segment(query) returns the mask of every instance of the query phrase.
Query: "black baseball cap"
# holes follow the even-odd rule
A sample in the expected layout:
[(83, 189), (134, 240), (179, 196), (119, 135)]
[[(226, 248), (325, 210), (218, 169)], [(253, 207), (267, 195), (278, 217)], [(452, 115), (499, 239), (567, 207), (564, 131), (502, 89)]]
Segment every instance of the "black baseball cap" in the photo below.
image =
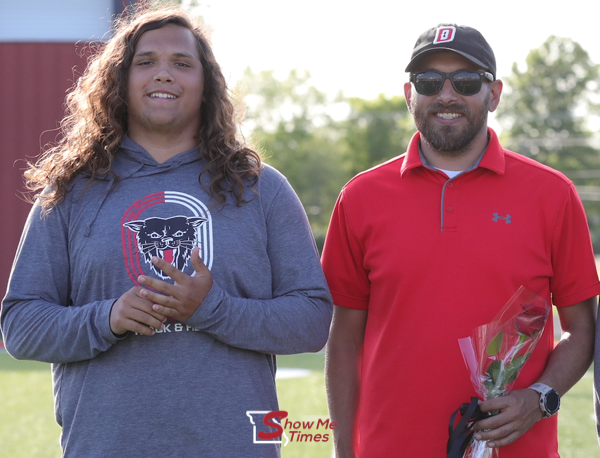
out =
[(405, 72), (411, 72), (418, 69), (417, 66), (421, 58), (427, 55), (438, 52), (449, 51), (456, 52), (491, 73), (496, 79), (496, 63), (493, 51), (488, 43), (480, 32), (473, 28), (465, 26), (459, 26), (455, 24), (439, 24), (439, 25), (424, 32), (418, 39), (413, 50), (410, 62), (406, 68)]

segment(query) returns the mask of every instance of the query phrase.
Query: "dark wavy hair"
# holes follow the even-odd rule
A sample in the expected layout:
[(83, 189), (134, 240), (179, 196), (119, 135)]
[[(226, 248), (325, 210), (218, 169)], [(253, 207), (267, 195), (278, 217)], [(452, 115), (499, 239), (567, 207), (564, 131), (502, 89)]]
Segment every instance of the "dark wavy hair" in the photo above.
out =
[[(201, 153), (207, 162), (198, 179), (217, 205), (225, 204), (229, 193), (239, 207), (243, 204), (245, 187), (255, 185), (262, 166), (260, 155), (244, 144), (237, 135), (236, 111), (230, 98), (225, 79), (204, 33), (183, 10), (173, 8), (153, 10), (143, 7), (128, 11), (115, 20), (112, 37), (106, 44), (98, 46), (85, 71), (66, 99), (67, 114), (60, 124), (61, 139), (53, 146), (47, 149), (35, 164), (29, 163), (25, 174), (26, 186), (40, 201), (44, 211), (48, 212), (65, 197), (70, 182), (77, 175), (89, 176), (90, 184), (100, 175), (112, 174), (111, 165), (123, 137), (128, 131), (127, 83), (129, 71), (138, 41), (143, 33), (171, 24), (184, 27), (192, 32), (196, 39), (204, 74), (204, 92), (200, 112), (201, 123), (197, 135)], [(201, 178), (206, 174), (210, 179), (210, 185), (205, 187)]]

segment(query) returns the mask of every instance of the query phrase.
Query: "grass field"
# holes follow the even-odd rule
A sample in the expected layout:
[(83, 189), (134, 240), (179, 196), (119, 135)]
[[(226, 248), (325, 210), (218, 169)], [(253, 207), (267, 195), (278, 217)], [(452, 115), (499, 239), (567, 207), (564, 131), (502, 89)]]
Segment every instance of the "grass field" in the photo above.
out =
[[(0, 353), (0, 458), (60, 458), (59, 438), (60, 430), (53, 417), (51, 380), (48, 364), (15, 361), (7, 355)], [(325, 398), (322, 354), (304, 354), (278, 358), (280, 367), (308, 368), (312, 373), (307, 377), (277, 380), (281, 409), (289, 411), (289, 419), (295, 421), (309, 421), (328, 418)], [(592, 395), (592, 372), (588, 373), (564, 398), (559, 420), (559, 435), (561, 458), (600, 458), (600, 450), (596, 438), (595, 418), (593, 414)], [(327, 443), (320, 442), (304, 443), (291, 442), (283, 449), (282, 458), (332, 458), (331, 438)]]

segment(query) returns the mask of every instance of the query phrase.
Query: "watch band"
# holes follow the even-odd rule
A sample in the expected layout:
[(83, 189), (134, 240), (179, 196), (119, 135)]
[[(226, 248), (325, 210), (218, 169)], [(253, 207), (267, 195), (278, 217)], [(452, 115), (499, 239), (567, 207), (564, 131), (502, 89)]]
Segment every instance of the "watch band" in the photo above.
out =
[(558, 393), (551, 387), (542, 383), (535, 383), (528, 388), (532, 389), (540, 394), (539, 402), (540, 408), (545, 418), (555, 415), (558, 411), (560, 407), (560, 397)]
[(535, 383), (528, 387), (541, 394), (545, 394), (554, 389), (549, 386), (545, 384), (541, 383)]

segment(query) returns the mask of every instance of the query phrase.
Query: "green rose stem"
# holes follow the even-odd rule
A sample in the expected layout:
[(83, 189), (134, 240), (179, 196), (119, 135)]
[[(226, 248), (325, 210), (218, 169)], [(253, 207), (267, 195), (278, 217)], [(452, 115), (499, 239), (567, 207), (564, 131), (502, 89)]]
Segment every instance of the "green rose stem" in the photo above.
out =
[[(523, 347), (527, 345), (532, 337), (518, 332), (519, 336), (519, 342), (506, 355), (502, 360), (496, 360), (491, 363), (486, 373), (487, 378), (484, 383), (487, 389), (487, 399), (502, 396), (508, 384), (515, 380), (520, 370), (527, 360), (530, 354), (516, 356)], [(496, 356), (500, 351), (503, 339), (503, 331), (500, 331), (490, 342), (486, 350), (489, 356)], [(493, 416), (499, 412), (492, 412)]]

